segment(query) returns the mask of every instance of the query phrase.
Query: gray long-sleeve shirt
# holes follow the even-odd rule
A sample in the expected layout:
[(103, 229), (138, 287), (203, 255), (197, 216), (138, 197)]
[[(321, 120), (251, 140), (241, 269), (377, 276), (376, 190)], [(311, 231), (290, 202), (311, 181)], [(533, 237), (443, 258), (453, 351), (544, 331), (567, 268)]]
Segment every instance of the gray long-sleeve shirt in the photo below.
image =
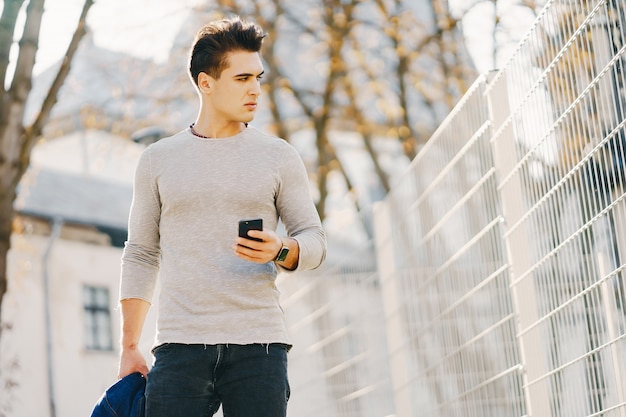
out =
[(129, 219), (128, 240), (123, 252), (120, 291), (120, 299), (137, 298), (152, 302), (158, 276), (160, 283), (159, 310), (155, 345), (166, 343), (242, 344), (259, 343), (289, 343), (275, 280), (278, 271), (274, 263), (258, 264), (237, 257), (231, 247), (238, 235), (238, 220), (262, 217), (266, 228), (276, 229), (280, 217), (288, 235), (298, 241), (300, 252), (298, 270), (317, 268), (324, 259), (326, 252), (326, 238), (311, 197), (306, 170), (296, 150), (284, 140), (266, 135), (249, 126), (234, 137), (215, 139), (203, 139), (195, 136), (187, 129), (147, 147), (141, 157), (136, 170), (133, 201)]

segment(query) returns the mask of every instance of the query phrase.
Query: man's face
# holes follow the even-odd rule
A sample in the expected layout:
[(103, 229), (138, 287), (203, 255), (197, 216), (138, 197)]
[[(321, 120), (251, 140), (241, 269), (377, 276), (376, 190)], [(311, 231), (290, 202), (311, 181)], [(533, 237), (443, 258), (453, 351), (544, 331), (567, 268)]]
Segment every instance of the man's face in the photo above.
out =
[(212, 79), (211, 100), (217, 116), (228, 122), (248, 122), (252, 120), (257, 107), (257, 100), (261, 92), (260, 80), (264, 72), (263, 66), (258, 53), (245, 51), (237, 51), (229, 54), (229, 67), (222, 72), (220, 78), (216, 80)]

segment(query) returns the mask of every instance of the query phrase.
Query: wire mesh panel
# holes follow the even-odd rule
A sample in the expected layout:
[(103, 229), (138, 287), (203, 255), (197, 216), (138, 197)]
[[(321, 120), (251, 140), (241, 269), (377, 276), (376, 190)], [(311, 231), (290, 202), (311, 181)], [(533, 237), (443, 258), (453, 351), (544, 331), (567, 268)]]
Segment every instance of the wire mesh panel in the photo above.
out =
[(377, 218), (377, 240), (379, 268), (387, 321), (397, 414), (401, 416), (519, 416), (524, 414), (524, 402), (521, 396), (521, 366), (515, 336), (515, 318), (509, 290), (509, 276), (502, 238), (501, 218), (499, 214), (495, 172), (491, 156), (488, 105), (485, 95), (486, 79), (481, 77), (412, 163), (410, 170), (388, 197)]
[[(496, 115), (494, 146), (504, 213), (507, 223), (506, 237), (513, 277), (513, 293), (517, 299), (520, 327), (519, 339), (524, 357), (527, 399), (535, 416), (565, 416), (626, 415), (624, 384), (624, 313), (623, 309), (624, 159), (625, 146), (623, 105), (624, 3), (615, 1), (555, 1), (545, 9), (515, 55), (490, 86), (493, 108), (510, 108), (510, 115)], [(499, 88), (507, 91), (506, 97), (498, 93)]]

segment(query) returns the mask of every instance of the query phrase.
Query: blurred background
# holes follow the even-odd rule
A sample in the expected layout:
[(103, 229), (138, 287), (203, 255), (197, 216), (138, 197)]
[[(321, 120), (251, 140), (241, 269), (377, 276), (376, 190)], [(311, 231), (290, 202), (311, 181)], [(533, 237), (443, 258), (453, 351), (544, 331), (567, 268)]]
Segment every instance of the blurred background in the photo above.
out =
[[(119, 336), (118, 284), (135, 163), (147, 145), (187, 127), (196, 117), (198, 99), (186, 71), (188, 49), (198, 28), (207, 21), (232, 14), (250, 18), (265, 28), (263, 95), (254, 125), (294, 144), (308, 168), (312, 194), (329, 239), (328, 259), (320, 270), (279, 276), (278, 282), (294, 348), (290, 354), (291, 416), (560, 416), (625, 415), (623, 284), (621, 278), (626, 252), (623, 164), (624, 159), (623, 104), (624, 4), (618, 1), (446, 0), (284, 0), (162, 1), (4, 0), (0, 27), (3, 84), (0, 125), (0, 324), (0, 416), (79, 416), (88, 414), (102, 392), (116, 380)], [(155, 317), (149, 316), (141, 347), (149, 360)]]

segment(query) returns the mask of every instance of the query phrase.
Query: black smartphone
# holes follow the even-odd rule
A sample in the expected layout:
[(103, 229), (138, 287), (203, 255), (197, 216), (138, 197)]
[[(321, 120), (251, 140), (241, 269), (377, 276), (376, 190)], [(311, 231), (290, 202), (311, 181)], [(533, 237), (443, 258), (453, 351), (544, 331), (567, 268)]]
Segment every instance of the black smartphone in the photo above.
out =
[(262, 241), (262, 239), (250, 237), (248, 235), (248, 230), (263, 230), (263, 220), (260, 218), (256, 219), (242, 220), (239, 221), (239, 236), (244, 238), (256, 241)]

